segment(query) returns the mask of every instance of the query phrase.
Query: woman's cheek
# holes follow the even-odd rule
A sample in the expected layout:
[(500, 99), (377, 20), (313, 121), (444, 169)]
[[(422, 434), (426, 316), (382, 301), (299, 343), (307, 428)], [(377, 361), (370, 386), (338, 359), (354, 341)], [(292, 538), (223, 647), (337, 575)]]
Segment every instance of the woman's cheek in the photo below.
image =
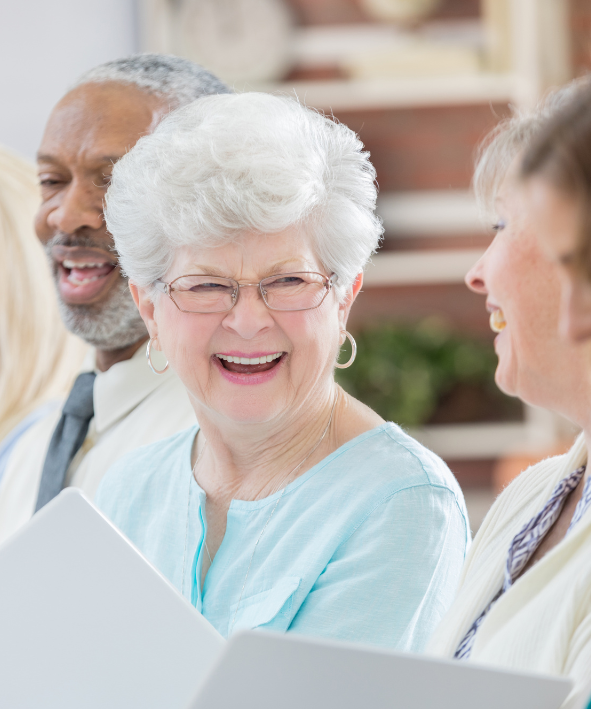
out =
[(515, 351), (511, 333), (505, 330), (497, 338), (495, 342), (495, 348), (498, 358), (498, 365), (495, 374), (495, 380), (500, 389), (507, 394), (512, 396), (515, 395), (515, 383), (517, 375), (517, 366), (518, 362)]

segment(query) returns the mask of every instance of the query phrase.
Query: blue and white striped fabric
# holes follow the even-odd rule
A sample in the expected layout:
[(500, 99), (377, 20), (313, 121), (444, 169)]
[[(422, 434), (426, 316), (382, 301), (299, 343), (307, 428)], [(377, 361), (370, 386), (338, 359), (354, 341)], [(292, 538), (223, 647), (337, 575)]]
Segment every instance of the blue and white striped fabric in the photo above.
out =
[[(578, 485), (586, 470), (586, 466), (582, 466), (560, 481), (555, 487), (551, 496), (540, 513), (532, 518), (513, 539), (509, 549), (505, 569), (505, 576), (503, 586), (474, 622), (460, 643), (454, 655), (455, 659), (466, 659), (470, 656), (477, 631), (487, 615), (500, 596), (508, 590), (519, 576), (546, 535), (558, 518), (570, 493), (574, 491)], [(586, 482), (582, 497), (577, 506), (567, 532), (567, 536), (591, 505), (591, 477)]]

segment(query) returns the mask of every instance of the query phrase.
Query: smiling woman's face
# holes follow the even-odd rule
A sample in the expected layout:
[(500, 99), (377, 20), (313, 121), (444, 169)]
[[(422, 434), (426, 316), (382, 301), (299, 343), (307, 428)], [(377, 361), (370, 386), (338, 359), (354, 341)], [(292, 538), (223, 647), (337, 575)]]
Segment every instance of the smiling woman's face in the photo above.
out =
[(500, 331), (495, 338), (495, 349), (499, 359), (496, 375), (497, 385), (509, 395), (516, 396), (531, 404), (559, 411), (573, 420), (580, 418), (579, 405), (581, 383), (585, 378), (585, 353), (559, 336), (559, 313), (560, 287), (557, 267), (547, 257), (537, 237), (522, 189), (510, 172), (500, 189), (496, 203), (498, 219), (495, 238), (487, 251), (466, 276), (466, 283), (473, 291), (487, 295), (486, 305), (491, 315), (491, 326)]
[[(228, 312), (201, 314), (180, 312), (167, 295), (159, 294), (155, 301), (152, 321), (148, 313), (147, 322), (151, 335), (157, 337), (157, 348), (162, 350), (187, 389), (198, 411), (203, 409), (237, 422), (265, 422), (304, 406), (311, 397), (326, 396), (333, 379), (333, 369), (339, 345), (340, 330), (345, 327), (348, 305), (339, 305), (334, 289), (330, 291), (320, 306), (310, 310), (289, 312), (273, 311), (266, 307), (257, 288), (241, 288), (236, 306)], [(270, 236), (248, 234), (234, 243), (213, 249), (180, 249), (164, 280), (169, 283), (182, 275), (200, 274), (232, 278), (241, 283), (257, 283), (263, 278), (280, 273), (311, 271), (330, 276), (315, 255), (310, 242), (289, 232)], [(246, 366), (223, 358), (258, 360)], [(146, 306), (144, 302), (142, 314), (146, 320)]]

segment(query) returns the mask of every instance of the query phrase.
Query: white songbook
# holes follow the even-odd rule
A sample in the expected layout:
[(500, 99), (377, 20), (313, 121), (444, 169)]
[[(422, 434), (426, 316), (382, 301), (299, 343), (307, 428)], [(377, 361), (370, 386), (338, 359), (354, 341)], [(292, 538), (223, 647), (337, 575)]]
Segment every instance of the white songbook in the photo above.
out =
[(0, 547), (0, 709), (292, 709), (530, 709), (558, 709), (572, 685), (568, 679), (523, 674), (342, 643), (250, 630), (225, 640), (80, 492), (70, 487), (47, 505), (24, 527)]
[(0, 707), (5, 709), (184, 709), (226, 644), (223, 638), (80, 492), (69, 487), (36, 514), (30, 522), (0, 547)]
[(348, 644), (259, 631), (246, 631), (232, 636), (215, 666), (187, 709), (521, 709), (558, 709), (572, 687), (571, 681), (563, 678), (503, 671), (466, 662), (444, 660)]

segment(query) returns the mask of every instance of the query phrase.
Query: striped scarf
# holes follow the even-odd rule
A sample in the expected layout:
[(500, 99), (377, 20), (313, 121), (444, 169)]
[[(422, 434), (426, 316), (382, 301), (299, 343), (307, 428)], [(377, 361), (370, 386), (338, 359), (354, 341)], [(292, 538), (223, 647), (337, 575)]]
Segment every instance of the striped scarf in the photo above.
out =
[[(470, 656), (477, 631), (494, 604), (513, 584), (523, 570), (538, 547), (559, 516), (569, 495), (578, 485), (585, 472), (586, 466), (581, 466), (557, 484), (543, 509), (529, 521), (513, 539), (508, 552), (505, 570), (503, 586), (474, 622), (460, 643), (454, 655), (454, 659), (466, 659)], [(582, 497), (578, 504), (566, 534), (569, 534), (591, 505), (591, 476), (586, 482)]]

